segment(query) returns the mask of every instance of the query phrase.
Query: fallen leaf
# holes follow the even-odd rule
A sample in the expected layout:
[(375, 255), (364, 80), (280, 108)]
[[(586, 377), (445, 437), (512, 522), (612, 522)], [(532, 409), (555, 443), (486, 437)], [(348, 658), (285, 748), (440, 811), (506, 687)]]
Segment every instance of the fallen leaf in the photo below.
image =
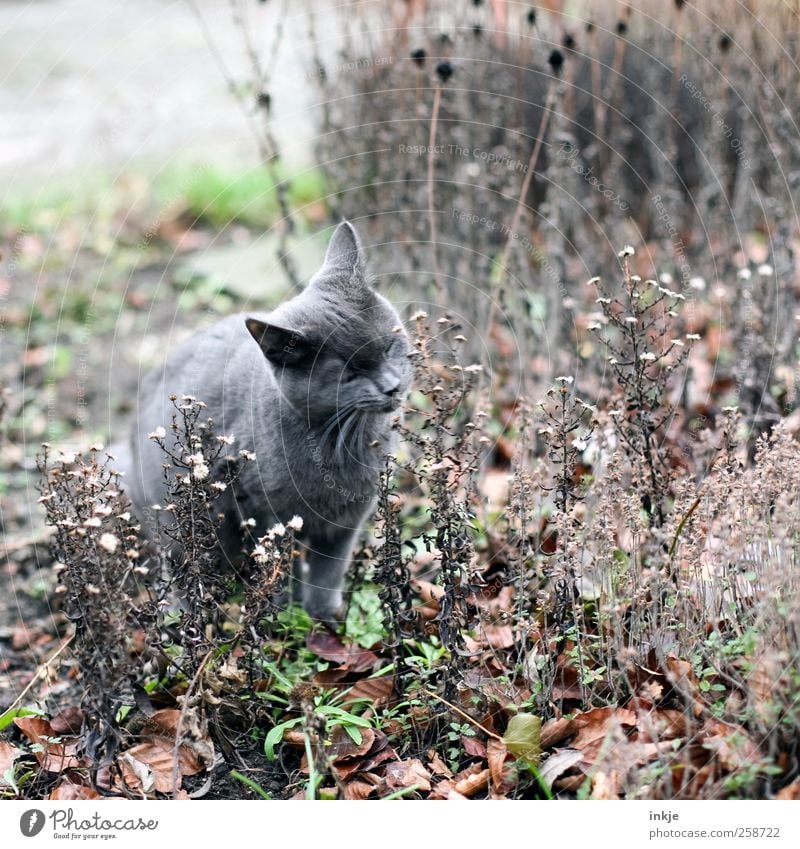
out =
[(181, 715), (181, 710), (171, 708), (158, 710), (149, 717), (142, 727), (142, 736), (159, 736), (168, 737), (174, 739), (177, 733)]
[(608, 734), (616, 728), (623, 726), (636, 727), (636, 716), (634, 712), (625, 708), (608, 707), (606, 708), (597, 708), (576, 715), (573, 720), (577, 733), (576, 737), (570, 742), (570, 748), (581, 749), (596, 741), (605, 739)]
[(460, 772), (451, 779), (446, 779), (440, 782), (434, 787), (428, 799), (448, 799), (451, 791), (455, 791), (461, 798), (466, 797), (465, 789), (474, 793), (479, 792), (481, 783), (484, 789), (488, 785), (489, 775), (489, 769), (482, 769), (481, 764), (475, 763)]
[(375, 741), (375, 732), (369, 728), (358, 728), (361, 739), (361, 743), (356, 743), (345, 729), (340, 725), (336, 725), (332, 730), (330, 740), (330, 746), (326, 748), (326, 754), (333, 763), (366, 755), (372, 748)]
[(411, 579), (410, 585), (412, 590), (421, 598), (425, 606), (429, 606), (438, 611), (440, 608), (440, 602), (444, 595), (444, 588), (431, 582), (419, 578)]
[(52, 800), (60, 800), (64, 801), (81, 800), (98, 799), (102, 798), (101, 794), (92, 788), (68, 780), (64, 780), (51, 792), (48, 798)]
[(558, 779), (552, 785), (554, 789), (575, 793), (583, 788), (587, 780), (585, 774), (580, 773), (573, 775), (568, 775)]
[(540, 718), (532, 714), (520, 713), (510, 717), (505, 734), (502, 739), (507, 749), (515, 758), (532, 763), (537, 762), (541, 752), (541, 735), (542, 723)]
[(671, 709), (658, 709), (649, 711), (638, 711), (639, 740), (649, 740), (653, 742), (678, 739), (690, 736), (692, 723), (690, 718), (682, 711)]
[(503, 768), (508, 752), (504, 741), (490, 738), (487, 744), (487, 757), (490, 774), (493, 784), (498, 785), (502, 783), (503, 779)]
[(498, 625), (490, 624), (480, 627), (478, 633), (483, 642), (492, 648), (497, 649), (504, 649), (509, 648), (517, 642), (517, 638), (514, 634), (511, 626), (506, 624)]
[(66, 734), (79, 735), (82, 730), (84, 714), (80, 708), (72, 706), (65, 708), (51, 718), (50, 723), (54, 732), (61, 735)]
[(377, 678), (362, 679), (354, 684), (347, 693), (342, 703), (344, 707), (358, 699), (370, 699), (374, 707), (387, 703), (394, 689), (394, 675), (385, 675)]
[(573, 734), (575, 730), (572, 720), (564, 717), (556, 719), (548, 720), (542, 727), (540, 737), (540, 742), (542, 749), (547, 749)]
[(696, 687), (696, 678), (693, 671), (691, 663), (678, 659), (674, 654), (668, 654), (665, 663), (665, 673), (667, 678), (674, 687), (680, 692), (687, 695), (694, 692)]
[(181, 756), (185, 759), (192, 758), (208, 768), (214, 761), (214, 747), (198, 711), (194, 709), (183, 711), (175, 709), (161, 709), (148, 718), (142, 729), (141, 736), (145, 741), (152, 739), (164, 739), (173, 747), (178, 730), (180, 730), (180, 744)]
[(466, 776), (460, 780), (456, 780), (453, 789), (458, 793), (468, 798), (486, 789), (490, 778), (490, 772), (488, 768), (478, 773)]
[(387, 764), (385, 781), (388, 788), (397, 789), (415, 787), (419, 790), (426, 792), (431, 790), (431, 775), (418, 758), (401, 761), (397, 761)]
[(340, 664), (341, 668), (356, 672), (361, 672), (371, 669), (379, 662), (379, 658), (374, 652), (362, 648), (354, 644), (345, 646), (338, 636), (328, 631), (319, 631), (310, 634), (307, 640), (307, 648), (321, 658)]
[(504, 798), (507, 793), (513, 789), (516, 784), (516, 769), (507, 763), (508, 751), (504, 742), (491, 737), (487, 742), (487, 758), (491, 781), (491, 797), (497, 799)]
[[(153, 737), (123, 752), (120, 758), (130, 765), (134, 774), (141, 782), (141, 788), (146, 794), (152, 789), (162, 793), (171, 793), (176, 789), (174, 783), (175, 749), (174, 742), (164, 737)], [(181, 777), (194, 775), (204, 770), (205, 766), (187, 746), (181, 745), (177, 751), (178, 768), (177, 773), (179, 787)], [(152, 784), (139, 768), (140, 764), (148, 769), (152, 777)]]
[(548, 787), (552, 788), (556, 780), (560, 778), (567, 771), (578, 764), (583, 758), (583, 753), (579, 750), (569, 748), (558, 750), (548, 757), (539, 768), (539, 777), (546, 783)]
[[(81, 765), (81, 760), (77, 754), (77, 742), (68, 742), (60, 741), (60, 737), (54, 731), (49, 721), (39, 717), (18, 717), (13, 722), (20, 730), (39, 750), (34, 752), (35, 757), (45, 771), (58, 773)], [(54, 738), (60, 742), (53, 742)]]
[(487, 753), (485, 744), (474, 736), (472, 737), (466, 735), (462, 735), (461, 740), (465, 753), (472, 757), (485, 758)]
[(437, 753), (433, 750), (429, 750), (428, 754), (430, 771), (434, 774), (443, 776), (447, 778), (452, 778), (454, 774)]
[[(340, 757), (332, 763), (332, 767), (340, 780), (346, 781), (357, 774), (362, 775), (377, 766), (387, 761), (397, 759), (397, 755), (393, 748), (389, 746), (388, 737), (381, 731), (377, 729), (361, 729), (365, 731), (369, 730), (372, 736), (372, 742), (368, 750), (359, 756)], [(304, 772), (307, 767), (305, 755), (300, 765)]]
[(374, 785), (363, 781), (354, 780), (346, 784), (344, 788), (344, 798), (348, 800), (363, 800), (369, 797), (376, 789)]
[[(140, 761), (129, 752), (124, 752), (119, 755), (117, 761), (122, 773), (121, 779), (128, 790), (138, 790), (145, 796), (151, 795), (156, 788), (155, 773), (149, 765)], [(173, 786), (170, 760), (170, 776), (162, 792), (170, 792)]]

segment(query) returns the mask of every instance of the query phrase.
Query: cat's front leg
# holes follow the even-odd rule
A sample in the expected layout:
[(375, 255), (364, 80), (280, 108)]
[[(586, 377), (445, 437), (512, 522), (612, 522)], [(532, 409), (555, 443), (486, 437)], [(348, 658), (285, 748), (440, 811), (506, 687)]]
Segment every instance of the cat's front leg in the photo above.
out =
[(311, 535), (308, 541), (307, 569), (304, 577), (303, 596), (303, 605), (307, 612), (315, 619), (335, 625), (343, 617), (345, 610), (343, 595), (344, 580), (349, 563), (355, 535), (355, 531), (337, 528), (335, 532), (322, 535)]

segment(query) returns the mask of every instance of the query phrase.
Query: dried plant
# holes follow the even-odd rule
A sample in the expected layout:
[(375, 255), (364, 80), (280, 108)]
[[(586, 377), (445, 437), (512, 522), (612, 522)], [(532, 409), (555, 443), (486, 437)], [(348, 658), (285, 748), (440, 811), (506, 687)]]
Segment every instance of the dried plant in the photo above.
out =
[[(675, 308), (686, 295), (672, 291), (653, 279), (644, 281), (630, 270), (629, 259), (635, 251), (627, 245), (619, 254), (623, 268), (622, 295), (618, 297), (606, 288), (598, 276), (589, 280), (599, 293), (597, 301), (602, 311), (603, 321), (589, 327), (596, 332), (607, 354), (606, 359), (616, 384), (616, 391), (612, 397), (616, 408), (610, 411), (620, 443), (629, 459), (637, 490), (641, 493), (642, 506), (648, 515), (652, 526), (659, 527), (664, 525), (670, 491), (669, 448), (665, 438), (666, 432), (675, 414), (675, 405), (668, 402), (667, 392), (674, 382), (674, 377), (685, 364), (691, 346), (675, 335), (674, 327), (678, 316)], [(689, 343), (698, 337), (690, 333), (686, 338)]]
[(169, 518), (159, 524), (159, 530), (169, 544), (167, 581), (161, 592), (174, 588), (181, 608), (177, 611), (182, 648), (186, 652), (187, 670), (194, 675), (205, 656), (215, 645), (214, 639), (209, 639), (208, 628), (216, 623), (231, 592), (234, 574), (229, 565), (223, 563), (217, 531), (224, 516), (217, 513), (215, 503), (221, 494), (234, 485), (240, 473), (241, 463), (249, 461), (254, 455), (241, 449), (235, 457), (228, 452), (235, 439), (234, 435), (216, 435), (212, 419), (201, 420), (205, 403), (191, 396), (170, 397), (175, 410), (170, 427), (173, 436), (168, 440), (165, 428), (161, 427), (149, 435), (166, 456), (163, 464), (167, 503), (157, 506), (156, 515), (164, 514)]
[(285, 588), (287, 580), (291, 581), (299, 565), (300, 552), (296, 540), (296, 533), (302, 530), (303, 522), (298, 515), (286, 524), (277, 524), (257, 540), (250, 554), (253, 565), (253, 571), (245, 591), (245, 603), (242, 612), (242, 623), (249, 635), (245, 640), (257, 647), (260, 637), (265, 636), (264, 623), (274, 617), (281, 605), (291, 600), (291, 587)]
[(65, 613), (73, 628), (72, 649), (83, 677), (82, 703), (86, 718), (85, 751), (95, 768), (111, 764), (120, 747), (122, 734), (117, 713), (123, 705), (133, 704), (134, 689), (142, 687), (143, 665), (134, 656), (134, 640), (143, 620), (139, 598), (139, 584), (149, 573), (143, 562), (138, 526), (126, 497), (121, 492), (113, 458), (96, 445), (86, 453), (62, 453), (53, 459), (49, 444), (45, 444), (37, 462), (41, 476), (39, 486), (48, 524), (55, 529), (52, 550), (59, 582), (56, 592), (61, 598)]

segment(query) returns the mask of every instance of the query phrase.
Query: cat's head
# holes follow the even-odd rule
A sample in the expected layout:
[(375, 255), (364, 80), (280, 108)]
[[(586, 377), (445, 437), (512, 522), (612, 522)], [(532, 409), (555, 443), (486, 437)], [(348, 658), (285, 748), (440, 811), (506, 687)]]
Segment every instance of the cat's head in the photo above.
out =
[(246, 319), (247, 329), (261, 348), (279, 383), (284, 400), (311, 420), (326, 421), (339, 412), (344, 417), (355, 411), (366, 413), (386, 413), (398, 408), (407, 391), (411, 375), (408, 339), (400, 318), (390, 303), (372, 288), (368, 279), (363, 248), (355, 230), (349, 222), (342, 222), (332, 236), (323, 265), (303, 292), (280, 306), (266, 322), (253, 318)]

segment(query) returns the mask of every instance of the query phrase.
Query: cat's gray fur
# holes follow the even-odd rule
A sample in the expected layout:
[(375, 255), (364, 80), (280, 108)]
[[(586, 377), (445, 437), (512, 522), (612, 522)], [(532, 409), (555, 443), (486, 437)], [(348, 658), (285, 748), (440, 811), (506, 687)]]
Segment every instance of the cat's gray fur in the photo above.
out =
[(331, 622), (341, 613), (343, 583), (355, 536), (375, 501), (378, 474), (393, 443), (392, 423), (410, 381), (409, 344), (399, 316), (390, 303), (369, 286), (361, 242), (352, 225), (345, 221), (334, 231), (323, 266), (304, 290), (269, 314), (236, 314), (195, 335), (171, 353), (164, 365), (142, 381), (124, 485), (143, 518), (152, 504), (164, 503), (163, 454), (147, 435), (161, 425), (169, 431), (173, 411), (168, 395), (191, 395), (205, 402), (217, 434), (234, 434), (237, 448), (254, 452), (257, 460), (245, 465), (234, 496), (226, 492), (219, 507), (228, 516), (219, 533), (221, 550), (229, 560), (240, 554), (240, 518), (255, 518), (257, 535), (298, 514), (304, 521), (301, 538), (308, 550), (302, 584), (302, 604), (313, 617)]

